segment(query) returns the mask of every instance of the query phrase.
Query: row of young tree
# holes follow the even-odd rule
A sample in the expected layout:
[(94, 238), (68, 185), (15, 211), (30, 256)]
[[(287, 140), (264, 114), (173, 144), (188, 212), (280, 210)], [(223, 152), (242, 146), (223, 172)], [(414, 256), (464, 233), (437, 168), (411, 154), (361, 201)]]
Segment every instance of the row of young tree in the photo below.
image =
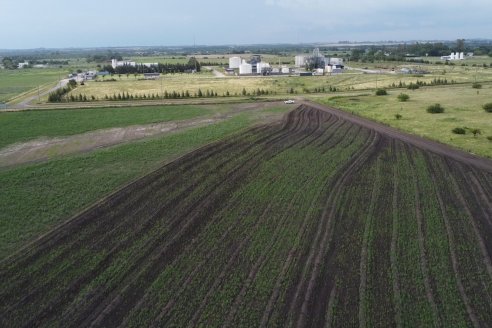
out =
[(178, 63), (174, 64), (166, 63), (159, 63), (156, 65), (146, 66), (142, 64), (139, 64), (135, 66), (127, 65), (119, 66), (114, 68), (110, 65), (106, 65), (101, 69), (108, 72), (111, 74), (132, 74), (155, 73), (167, 74), (178, 73), (183, 73), (195, 71), (200, 72), (201, 68), (201, 64), (194, 58), (190, 58), (188, 63)]
[(407, 84), (401, 81), (400, 80), (398, 84), (394, 82), (390, 85), (390, 87), (395, 88), (400, 88), (417, 89), (422, 86), (428, 86), (443, 85), (454, 84), (457, 82), (454, 80), (448, 81), (447, 79), (435, 78), (434, 79), (430, 81), (430, 82), (417, 80), (416, 82), (411, 82)]
[(71, 91), (76, 88), (77, 84), (75, 80), (70, 80), (66, 86), (58, 89), (48, 94), (48, 102), (56, 103), (57, 102), (63, 102), (66, 97), (65, 96)]
[(196, 92), (192, 94), (188, 90), (184, 91), (164, 91), (162, 96), (154, 93), (150, 94), (138, 94), (134, 95), (126, 92), (110, 95), (105, 95), (103, 99), (96, 98), (95, 96), (89, 96), (80, 94), (67, 96), (65, 97), (66, 93), (61, 94), (57, 101), (50, 101), (53, 102), (85, 102), (102, 100), (111, 101), (120, 101), (143, 100), (174, 99), (203, 98), (226, 97), (249, 96), (271, 95), (276, 93), (271, 91), (257, 88), (259, 89), (248, 91), (244, 88), (240, 93), (236, 92), (233, 93), (228, 91), (219, 95), (219, 93), (213, 90), (207, 90), (203, 91), (200, 89)]

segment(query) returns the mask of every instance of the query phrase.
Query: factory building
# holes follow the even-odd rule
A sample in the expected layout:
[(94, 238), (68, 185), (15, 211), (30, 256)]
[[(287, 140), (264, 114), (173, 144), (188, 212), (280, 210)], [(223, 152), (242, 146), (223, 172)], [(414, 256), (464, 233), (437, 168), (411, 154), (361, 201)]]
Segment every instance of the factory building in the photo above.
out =
[(458, 60), (464, 60), (465, 58), (464, 54), (462, 51), (461, 53), (457, 52), (456, 53), (452, 53), (448, 56), (443, 56), (442, 55), (441, 60), (451, 61)]
[(238, 69), (240, 66), (242, 62), (241, 57), (230, 57), (229, 60), (229, 68), (232, 69)]
[(132, 61), (119, 61), (115, 59), (112, 59), (112, 66), (114, 70), (116, 67), (125, 66), (131, 66), (135, 67), (136, 65), (136, 63)]
[(253, 72), (253, 65), (248, 63), (244, 60), (243, 61), (239, 67), (239, 74), (242, 75), (251, 75)]
[(307, 64), (306, 63), (307, 56), (303, 55), (298, 55), (296, 56), (295, 57), (295, 66), (298, 67), (303, 67)]

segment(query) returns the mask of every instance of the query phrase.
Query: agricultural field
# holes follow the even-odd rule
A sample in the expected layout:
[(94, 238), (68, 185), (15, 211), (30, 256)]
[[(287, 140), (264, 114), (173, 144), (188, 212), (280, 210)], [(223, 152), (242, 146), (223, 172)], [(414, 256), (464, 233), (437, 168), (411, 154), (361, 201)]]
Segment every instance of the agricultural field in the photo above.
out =
[[(53, 227), (105, 195), (177, 158), (199, 147), (226, 137), (260, 123), (277, 120), (293, 107), (271, 103), (261, 104), (247, 103), (243, 104), (203, 106), (161, 106), (146, 108), (100, 108), (94, 111), (86, 109), (37, 111), (14, 113), (0, 113), (0, 117), (7, 117), (11, 125), (3, 125), (1, 131), (10, 131), (15, 138), (9, 138), (9, 145), (0, 149), (0, 256), (2, 260), (27, 241), (48, 231)], [(178, 128), (173, 131), (157, 133), (138, 140), (123, 140), (110, 146), (107, 141), (126, 133), (127, 129), (143, 129), (156, 124), (179, 124), (202, 119), (213, 120), (211, 124), (191, 126), (187, 128)], [(26, 144), (41, 147), (29, 159), (32, 149), (18, 147)], [(59, 143), (68, 139), (73, 143)], [(140, 120), (141, 125), (133, 125)], [(40, 129), (41, 123), (46, 128)], [(87, 135), (94, 137), (88, 140)]]
[(254, 126), (202, 147), (172, 161), (105, 198), (31, 242), (0, 262), (0, 325), (5, 326), (128, 326), (132, 327), (185, 326), (228, 326), (232, 327), (271, 326), (439, 326), (448, 327), (485, 326), (492, 322), (492, 220), (492, 164), (490, 160), (471, 156), (433, 142), (399, 133), (383, 126), (317, 105), (301, 105), (276, 122)]
[(67, 74), (65, 69), (34, 69), (8, 70), (0, 69), (0, 102), (7, 102), (20, 95), (33, 89), (37, 89), (39, 86), (42, 90), (48, 86), (54, 86), (62, 78)]

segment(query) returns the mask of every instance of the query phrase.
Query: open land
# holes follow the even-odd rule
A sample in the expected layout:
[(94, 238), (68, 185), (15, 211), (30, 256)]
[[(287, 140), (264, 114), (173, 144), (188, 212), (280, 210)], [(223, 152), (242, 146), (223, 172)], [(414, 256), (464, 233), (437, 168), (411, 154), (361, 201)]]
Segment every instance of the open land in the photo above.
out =
[(252, 127), (184, 155), (114, 193), (35, 240), (0, 263), (1, 323), (6, 326), (58, 325), (69, 326), (265, 326), (388, 326), (403, 325), (426, 326), (485, 326), (492, 321), (492, 243), (488, 237), (492, 232), (492, 164), (490, 160), (477, 157), (346, 114), (318, 105), (301, 105), (279, 121)]

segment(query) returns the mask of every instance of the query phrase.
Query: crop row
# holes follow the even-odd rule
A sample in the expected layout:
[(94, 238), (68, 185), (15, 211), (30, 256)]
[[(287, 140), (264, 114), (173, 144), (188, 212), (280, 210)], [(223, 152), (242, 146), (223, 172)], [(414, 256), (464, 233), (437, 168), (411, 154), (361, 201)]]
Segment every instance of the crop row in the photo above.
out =
[(239, 327), (262, 326), (483, 326), (492, 321), (492, 218), (492, 175), (446, 157), (433, 154), (318, 109), (302, 106), (286, 115), (282, 122), (259, 126), (193, 152), (139, 180), (69, 221), (0, 264), (0, 323), (4, 326), (169, 326), (222, 326)]

